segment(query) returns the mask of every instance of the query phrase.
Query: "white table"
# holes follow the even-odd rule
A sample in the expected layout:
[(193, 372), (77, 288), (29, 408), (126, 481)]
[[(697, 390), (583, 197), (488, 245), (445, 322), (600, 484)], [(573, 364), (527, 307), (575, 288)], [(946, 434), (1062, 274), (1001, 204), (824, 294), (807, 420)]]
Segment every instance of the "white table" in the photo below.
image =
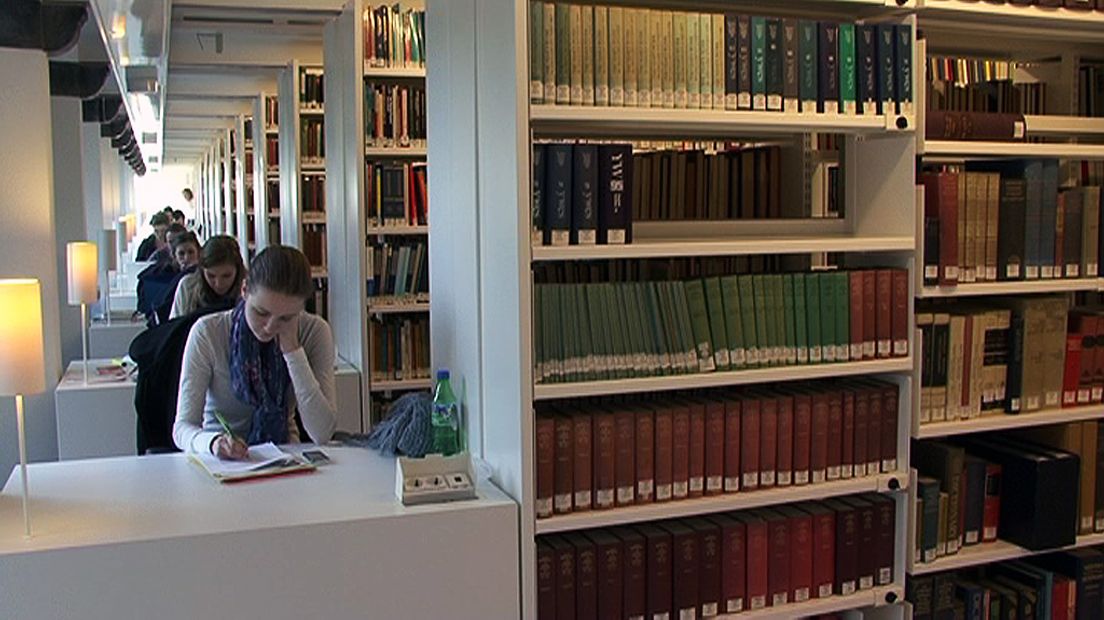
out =
[(18, 470), (13, 472), (0, 497), (0, 598), (3, 618), (105, 620), (235, 618), (323, 619), (368, 618), (519, 618), (518, 521), (516, 504), (491, 485), (481, 486), (477, 500), (406, 508), (393, 499), (394, 461), (363, 449), (325, 447), (334, 462), (315, 473), (221, 486), (180, 454), (35, 464), (29, 469), (33, 538), (23, 540)]
[(128, 353), (131, 341), (140, 333), (147, 328), (144, 320), (133, 322), (128, 319), (118, 320), (118, 314), (113, 311), (112, 323), (108, 324), (104, 321), (98, 320), (92, 322), (89, 331), (89, 356), (96, 358), (121, 358)]
[(86, 386), (83, 381), (83, 363), (79, 360), (72, 362), (55, 390), (55, 406), (59, 460), (99, 457), (132, 455), (136, 454), (136, 414), (134, 406), (136, 384), (133, 378), (122, 380), (107, 380), (97, 375), (96, 367), (112, 365), (109, 359), (89, 359), (89, 382)]

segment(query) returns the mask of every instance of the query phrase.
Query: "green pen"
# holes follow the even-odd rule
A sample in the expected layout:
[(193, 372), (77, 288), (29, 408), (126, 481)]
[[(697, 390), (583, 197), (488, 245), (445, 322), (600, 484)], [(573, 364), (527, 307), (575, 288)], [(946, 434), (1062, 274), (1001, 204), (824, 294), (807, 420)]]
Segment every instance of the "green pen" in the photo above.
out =
[(233, 440), (238, 440), (237, 436), (234, 433), (225, 419), (220, 412), (216, 411), (213, 414), (221, 426), (224, 432)]

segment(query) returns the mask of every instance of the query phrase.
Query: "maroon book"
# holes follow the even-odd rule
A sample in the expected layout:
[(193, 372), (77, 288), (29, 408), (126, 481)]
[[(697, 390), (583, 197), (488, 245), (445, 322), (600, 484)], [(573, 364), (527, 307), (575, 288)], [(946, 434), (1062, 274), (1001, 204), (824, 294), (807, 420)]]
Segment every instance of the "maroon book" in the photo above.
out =
[(843, 418), (842, 395), (837, 390), (827, 393), (827, 398), (829, 409), (828, 426), (826, 480), (839, 480), (841, 476)]
[(672, 582), (673, 604), (672, 617), (679, 618), (696, 617), (699, 605), (699, 569), (700, 559), (698, 533), (682, 521), (668, 521), (661, 526), (672, 535)]
[(869, 387), (865, 388), (869, 395), (869, 406), (867, 424), (867, 449), (866, 453), (867, 471), (868, 475), (876, 475), (881, 469), (881, 456), (882, 422), (885, 417), (883, 409), (884, 401), (881, 389)]
[(636, 471), (636, 502), (641, 503), (649, 503), (654, 500), (655, 482), (655, 462), (654, 458), (656, 443), (654, 421), (654, 414), (651, 409), (641, 408), (636, 411), (635, 421), (636, 425), (635, 463)]
[(756, 512), (767, 522), (768, 536), (768, 595), (767, 600), (769, 606), (782, 606), (789, 603), (790, 581), (790, 557), (791, 553), (790, 544), (789, 521), (786, 516), (774, 510), (767, 509)]
[(855, 394), (853, 388), (844, 389), (841, 395), (843, 408), (841, 456), (841, 478), (848, 479), (854, 477), (855, 473)]
[(893, 285), (891, 270), (882, 269), (877, 271), (876, 277), (877, 295), (877, 313), (875, 319), (875, 323), (877, 339), (877, 346), (876, 357), (881, 358), (888, 358), (892, 356), (892, 329), (893, 297), (892, 293)]
[(593, 434), (593, 421), (590, 413), (576, 412), (572, 413), (574, 441), (574, 495), (573, 504), (575, 512), (588, 510), (592, 507), (593, 499), (593, 474), (592, 461), (594, 457)]
[(698, 539), (699, 564), (698, 571), (698, 616), (703, 618), (715, 616), (721, 613), (721, 573), (722, 547), (721, 528), (714, 523), (703, 518), (694, 518), (685, 522), (697, 533)]
[(792, 506), (783, 506), (777, 510), (788, 519), (790, 531), (790, 601), (795, 603), (809, 600), (812, 594), (813, 576), (813, 519), (811, 515)]
[(636, 421), (632, 409), (622, 408), (617, 410), (615, 414), (616, 436), (616, 505), (631, 505), (635, 503), (636, 472), (635, 457)]
[(1024, 139), (1024, 116), (1020, 114), (1006, 113), (943, 111), (929, 110), (925, 117), (925, 137), (929, 140), (980, 140), (1017, 141)]
[(705, 490), (706, 432), (706, 407), (704, 401), (688, 401), (689, 414), (689, 497), (701, 497)]
[(826, 470), (828, 462), (828, 446), (830, 407), (828, 394), (824, 393), (817, 393), (812, 396), (811, 458), (811, 483), (821, 483), (826, 481)]
[(759, 395), (760, 409), (760, 443), (759, 466), (759, 487), (774, 487), (776, 482), (777, 462), (778, 412), (777, 399), (770, 395)]
[(869, 390), (859, 386), (854, 389), (855, 406), (854, 425), (854, 460), (855, 476), (860, 477), (878, 472), (867, 472), (868, 421), (870, 416)]
[(556, 620), (556, 554), (553, 548), (541, 539), (537, 544), (537, 620)]
[(615, 506), (616, 490), (616, 464), (617, 458), (616, 435), (616, 420), (613, 412), (606, 410), (597, 410), (593, 415), (593, 507), (597, 509), (607, 509)]
[(538, 416), (536, 420), (536, 501), (536, 517), (541, 518), (552, 516), (553, 512), (555, 489), (556, 443), (555, 422), (554, 418), (547, 416)]
[(713, 400), (706, 403), (705, 436), (705, 494), (710, 495), (724, 493), (725, 455), (725, 402), (718, 400)]
[(876, 530), (875, 506), (870, 502), (855, 496), (849, 496), (838, 500), (855, 508), (857, 512), (857, 523), (858, 529), (856, 563), (857, 570), (856, 581), (858, 590), (870, 589), (875, 585), (879, 551)]
[(671, 404), (672, 418), (672, 497), (680, 500), (689, 496), (690, 450), (690, 409), (684, 404)]
[(937, 279), (940, 285), (953, 286), (957, 284), (959, 275), (958, 242), (958, 174), (951, 172), (923, 173), (920, 178), (925, 190), (924, 200), (925, 204), (925, 218), (938, 220), (939, 224), (938, 246), (939, 250)]
[(622, 604), (624, 584), (623, 547), (622, 542), (607, 530), (590, 530), (586, 534), (595, 547), (597, 566), (597, 618), (624, 618)]
[(863, 291), (864, 279), (864, 271), (849, 271), (849, 297), (850, 336), (849, 359), (853, 361), (859, 361), (863, 359), (864, 327), (864, 295)]
[(769, 544), (767, 523), (764, 519), (751, 513), (740, 513), (735, 516), (744, 524), (746, 532), (746, 588), (745, 592), (746, 608), (750, 610), (756, 610), (766, 608), (768, 599), (768, 582)]
[(905, 357), (909, 355), (909, 349), (908, 340), (909, 310), (911, 306), (911, 300), (909, 293), (908, 271), (903, 269), (894, 269), (892, 273), (892, 298), (893, 302), (891, 331), (893, 346), (892, 356), (897, 357)]
[(863, 333), (863, 344), (862, 359), (867, 360), (876, 358), (877, 342), (876, 316), (877, 312), (877, 298), (876, 289), (877, 275), (876, 270), (869, 269), (863, 271), (863, 286), (862, 295), (863, 321), (862, 325)]
[(794, 442), (794, 399), (792, 394), (787, 393), (777, 395), (778, 410), (777, 435), (776, 482), (777, 486), (789, 486), (793, 484)]
[(737, 399), (725, 400), (724, 480), (724, 492), (734, 492), (739, 491), (741, 483), (741, 401)]
[(891, 497), (877, 493), (867, 493), (860, 496), (874, 506), (875, 531), (875, 585), (882, 586), (893, 582), (894, 551), (896, 518), (896, 503)]
[(597, 594), (598, 578), (597, 557), (595, 545), (585, 536), (580, 533), (573, 533), (564, 537), (574, 546), (576, 562), (575, 576), (576, 612), (576, 620), (597, 620)]
[(756, 489), (759, 485), (760, 451), (760, 404), (758, 400), (753, 398), (742, 398), (741, 403), (741, 435), (742, 441), (740, 453), (741, 458), (742, 488), (746, 490)]
[(746, 544), (746, 527), (744, 522), (723, 514), (709, 516), (708, 520), (720, 527), (721, 539), (721, 556), (720, 560), (721, 572), (721, 613), (737, 613), (743, 611), (745, 607), (746, 579), (747, 575), (746, 566), (747, 557)]
[(852, 505), (834, 499), (825, 501), (824, 504), (835, 512), (836, 537), (835, 542), (835, 579), (833, 592), (838, 595), (850, 595), (857, 591), (859, 547), (859, 511)]
[(647, 617), (653, 618), (657, 615), (672, 614), (673, 557), (672, 538), (669, 532), (655, 525), (645, 525), (637, 528), (646, 539), (647, 555), (647, 576), (646, 581)]
[(897, 438), (899, 414), (899, 390), (896, 384), (888, 382), (882, 382), (882, 388), (881, 461), (881, 472), (892, 472), (897, 470)]
[(671, 409), (664, 406), (660, 406), (655, 409), (654, 418), (655, 443), (654, 460), (655, 492), (655, 502), (669, 501), (672, 497), (673, 461), (673, 417)]
[(556, 620), (576, 620), (576, 567), (575, 550), (571, 543), (564, 539), (557, 536), (552, 536), (545, 539), (547, 543), (555, 553), (556, 575)]
[(556, 513), (571, 513), (573, 504), (574, 436), (573, 423), (570, 417), (564, 416), (555, 416), (555, 432), (556, 442), (554, 482), (555, 487), (554, 508)]
[(812, 398), (810, 394), (798, 390), (794, 396), (794, 447), (793, 451), (794, 457), (793, 464), (795, 485), (802, 485), (810, 483), (811, 461), (812, 410)]
[(812, 598), (821, 598), (831, 596), (835, 588), (835, 552), (836, 528), (835, 511), (821, 503), (813, 502), (802, 502), (795, 507), (810, 515), (812, 519), (813, 552), (812, 569), (813, 580), (810, 594)]
[(646, 541), (643, 535), (633, 528), (621, 527), (612, 530), (613, 534), (622, 542), (623, 572), (623, 591), (622, 604), (624, 617), (629, 618), (643, 617), (646, 613), (647, 607), (647, 579), (648, 567), (647, 560), (648, 554)]

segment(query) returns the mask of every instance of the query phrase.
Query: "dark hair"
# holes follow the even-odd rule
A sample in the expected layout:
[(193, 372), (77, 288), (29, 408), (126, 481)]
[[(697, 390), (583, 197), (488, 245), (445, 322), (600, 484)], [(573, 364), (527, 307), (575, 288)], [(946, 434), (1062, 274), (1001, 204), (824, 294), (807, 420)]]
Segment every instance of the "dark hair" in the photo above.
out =
[(177, 210), (172, 211), (172, 218), (175, 220), (185, 220), (185, 213), (181, 210), (177, 209)]
[(246, 279), (249, 292), (253, 292), (260, 286), (272, 291), (293, 297), (308, 299), (314, 295), (314, 287), (311, 276), (311, 266), (305, 255), (297, 248), (279, 245), (270, 245), (256, 255), (250, 264), (249, 273)]
[(210, 287), (204, 274), (198, 273), (200, 285), (200, 297), (202, 306), (212, 306), (227, 298), (236, 299), (240, 294), (242, 280), (245, 276), (245, 268), (240, 251), (240, 247), (236, 239), (227, 235), (217, 235), (207, 240), (202, 249), (199, 265), (201, 269), (206, 269), (224, 265), (233, 265), (237, 271), (234, 282), (225, 295), (221, 296)]
[(167, 234), (178, 234), (182, 233), (187, 232), (187, 228), (181, 224), (173, 222), (167, 229)]
[(170, 206), (166, 206), (162, 211), (168, 215), (171, 216), (173, 213), (173, 208)]
[(170, 220), (167, 214), (163, 211), (159, 211), (152, 216), (150, 221), (150, 225), (154, 227), (159, 226), (167, 226), (170, 224)]
[(171, 250), (174, 256), (177, 248), (187, 243), (193, 243), (196, 247), (198, 251), (201, 247), (197, 237), (196, 237), (195, 233), (188, 231), (174, 238), (174, 239), (171, 245)]

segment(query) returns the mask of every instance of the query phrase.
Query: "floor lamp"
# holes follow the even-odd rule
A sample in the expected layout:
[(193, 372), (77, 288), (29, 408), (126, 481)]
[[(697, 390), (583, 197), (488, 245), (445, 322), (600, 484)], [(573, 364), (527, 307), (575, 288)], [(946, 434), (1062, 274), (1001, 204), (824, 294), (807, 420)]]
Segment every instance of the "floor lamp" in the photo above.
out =
[(25, 437), (23, 395), (45, 391), (45, 372), (40, 284), (37, 279), (0, 279), (0, 340), (0, 395), (15, 397), (23, 498), (23, 513), (26, 538), (30, 538), (29, 499)]
[(82, 354), (84, 383), (88, 383), (88, 335), (87, 304), (97, 301), (98, 271), (98, 251), (95, 243), (84, 241), (67, 243), (67, 258), (68, 300), (70, 305), (80, 305), (81, 311)]
[(102, 290), (104, 315), (107, 326), (111, 324), (110, 292), (111, 293), (110, 271), (117, 269), (117, 231), (113, 229), (105, 229), (101, 231), (100, 250), (100, 260), (101, 266), (104, 270), (104, 287)]

